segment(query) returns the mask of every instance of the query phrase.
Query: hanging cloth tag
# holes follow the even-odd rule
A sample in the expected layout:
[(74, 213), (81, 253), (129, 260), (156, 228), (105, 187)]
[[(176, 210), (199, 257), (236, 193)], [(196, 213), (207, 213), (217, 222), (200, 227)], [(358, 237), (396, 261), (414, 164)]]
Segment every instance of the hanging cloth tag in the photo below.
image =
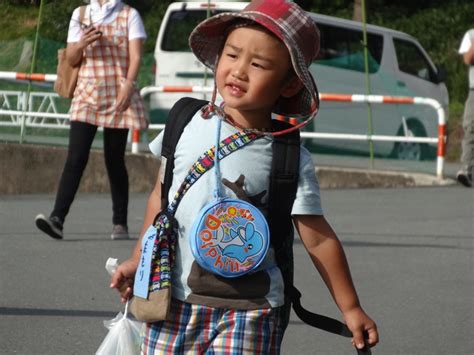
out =
[(133, 294), (146, 299), (148, 297), (149, 281), (150, 276), (153, 247), (155, 243), (157, 232), (156, 228), (152, 224), (147, 230), (144, 235), (142, 241), (141, 255), (139, 264), (135, 276)]

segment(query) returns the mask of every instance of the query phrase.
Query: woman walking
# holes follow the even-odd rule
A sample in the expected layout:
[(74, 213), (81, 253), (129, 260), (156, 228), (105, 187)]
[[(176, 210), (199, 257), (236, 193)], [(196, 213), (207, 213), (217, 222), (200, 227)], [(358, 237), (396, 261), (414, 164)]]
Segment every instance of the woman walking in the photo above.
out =
[(129, 129), (143, 129), (147, 127), (148, 122), (142, 101), (136, 86), (136, 80), (141, 62), (143, 43), (146, 35), (142, 21), (137, 11), (119, 0), (92, 0), (86, 8), (81, 22), (80, 7), (73, 12), (68, 32), (67, 57), (71, 65), (80, 65), (78, 80), (71, 106), (71, 119), (69, 139), (68, 155), (61, 177), (54, 207), (49, 217), (39, 214), (36, 218), (37, 227), (52, 238), (63, 239), (63, 225), (79, 186), (82, 175), (87, 163), (91, 146), (98, 127), (103, 127), (104, 156), (111, 189), (113, 210), (111, 239), (129, 239), (127, 222), (129, 185), (125, 161), (125, 152)]

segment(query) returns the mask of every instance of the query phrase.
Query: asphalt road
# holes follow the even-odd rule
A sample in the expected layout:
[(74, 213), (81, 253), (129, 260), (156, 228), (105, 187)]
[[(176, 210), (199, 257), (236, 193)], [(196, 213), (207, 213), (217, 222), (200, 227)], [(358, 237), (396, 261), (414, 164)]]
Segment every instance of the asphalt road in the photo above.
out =
[[(373, 354), (474, 354), (474, 257), (474, 191), (458, 186), (434, 188), (322, 190), (324, 211), (343, 242), (362, 304), (378, 323), (381, 336), (381, 343), (373, 350)], [(94, 354), (107, 332), (101, 321), (114, 317), (121, 308), (115, 293), (108, 289), (109, 278), (104, 268), (107, 257), (127, 258), (135, 241), (111, 241), (109, 237), (111, 226), (111, 206), (110, 195), (78, 195), (65, 226), (66, 240), (58, 242), (36, 232), (33, 219), (38, 212), (48, 213), (52, 207), (54, 195), (0, 196), (0, 354)], [(284, 340), (282, 354), (355, 354), (348, 340), (305, 326), (294, 315)], [(312, 310), (334, 317), (340, 316), (319, 276), (312, 267), (302, 245), (298, 242), (295, 247), (297, 286), (303, 291), (303, 303)], [(139, 230), (145, 205), (146, 195), (131, 195), (129, 225), (135, 233)]]

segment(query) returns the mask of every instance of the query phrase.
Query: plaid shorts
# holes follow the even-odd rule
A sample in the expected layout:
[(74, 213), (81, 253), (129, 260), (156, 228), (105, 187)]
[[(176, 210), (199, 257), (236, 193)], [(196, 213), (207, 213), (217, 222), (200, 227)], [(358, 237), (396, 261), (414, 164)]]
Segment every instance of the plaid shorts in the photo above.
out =
[(151, 354), (279, 354), (283, 335), (281, 320), (281, 308), (252, 310), (237, 310), (216, 308), (200, 305), (185, 303), (176, 300), (172, 300), (170, 315), (170, 320), (161, 322), (147, 324), (142, 345), (142, 354), (146, 355)]

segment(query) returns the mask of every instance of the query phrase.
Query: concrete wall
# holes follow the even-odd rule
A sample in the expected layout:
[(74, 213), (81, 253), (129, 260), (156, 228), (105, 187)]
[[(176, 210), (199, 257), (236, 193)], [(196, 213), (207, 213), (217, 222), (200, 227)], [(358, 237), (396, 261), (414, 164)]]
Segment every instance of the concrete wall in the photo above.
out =
[[(60, 177), (67, 155), (67, 149), (62, 147), (56, 147), (37, 145), (8, 143), (0, 145), (0, 194), (56, 193)], [(151, 190), (156, 180), (159, 164), (157, 159), (150, 154), (133, 155), (126, 153), (126, 163), (129, 176), (130, 192), (147, 192)], [(102, 150), (92, 150), (78, 191), (85, 192), (110, 192), (108, 179)]]
[[(0, 195), (9, 194), (55, 193), (64, 164), (67, 152), (67, 148), (25, 144), (8, 143), (0, 145)], [(322, 167), (316, 169), (321, 188), (355, 188), (429, 186), (452, 184), (452, 180), (437, 180), (433, 175), (423, 174), (382, 171), (335, 167)], [(150, 154), (144, 154), (134, 155), (127, 153), (126, 160), (129, 176), (130, 192), (149, 192), (155, 184), (159, 165), (158, 160)], [(92, 150), (90, 156), (89, 161), (80, 186), (80, 192), (109, 192), (109, 185), (102, 150)]]

